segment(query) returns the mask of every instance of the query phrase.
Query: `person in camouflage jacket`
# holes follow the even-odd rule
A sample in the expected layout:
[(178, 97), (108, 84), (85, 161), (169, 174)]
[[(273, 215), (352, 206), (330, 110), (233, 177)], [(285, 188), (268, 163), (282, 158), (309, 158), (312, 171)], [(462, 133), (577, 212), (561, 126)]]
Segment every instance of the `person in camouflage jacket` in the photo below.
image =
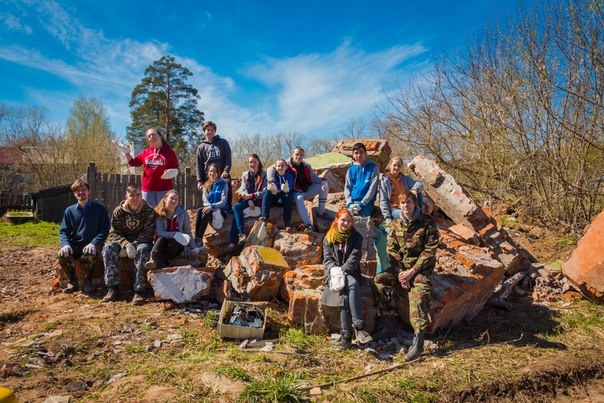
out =
[(431, 290), (431, 276), (436, 264), (436, 252), (439, 241), (439, 234), (435, 223), (432, 217), (423, 214), (418, 206), (417, 196), (411, 192), (400, 194), (399, 199), (402, 214), (400, 218), (393, 220), (388, 238), (387, 249), (390, 268), (383, 272), (376, 275), (374, 281), (381, 298), (385, 294), (389, 294), (399, 283), (403, 289), (408, 290), (410, 321), (415, 333), (414, 342), (405, 357), (409, 361), (418, 357), (423, 350), (423, 333), (428, 321), (428, 313)]
[(111, 227), (107, 242), (102, 252), (105, 268), (105, 282), (109, 291), (102, 301), (107, 302), (114, 301), (118, 298), (120, 281), (118, 267), (118, 259), (123, 248), (128, 257), (134, 260), (135, 270), (136, 270), (133, 288), (135, 293), (132, 303), (138, 306), (144, 302), (142, 294), (147, 285), (146, 278), (145, 265), (149, 259), (155, 230), (156, 213), (142, 198), (141, 190), (139, 186), (129, 185), (126, 191), (126, 200), (113, 210), (111, 221)]

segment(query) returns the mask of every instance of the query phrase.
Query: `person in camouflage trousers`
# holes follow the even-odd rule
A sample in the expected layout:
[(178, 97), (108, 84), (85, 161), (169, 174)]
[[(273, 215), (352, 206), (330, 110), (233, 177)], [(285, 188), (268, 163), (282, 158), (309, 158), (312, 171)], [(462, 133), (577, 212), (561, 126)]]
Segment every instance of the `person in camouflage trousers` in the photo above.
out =
[(135, 270), (133, 305), (139, 305), (145, 302), (142, 294), (147, 285), (145, 265), (149, 259), (154, 237), (156, 218), (156, 213), (142, 198), (141, 188), (130, 184), (126, 191), (126, 199), (113, 211), (111, 219), (111, 228), (108, 239), (102, 253), (105, 266), (105, 282), (108, 288), (108, 292), (101, 302), (108, 302), (117, 300), (119, 296), (119, 289), (120, 281), (118, 267), (120, 252), (124, 249), (128, 257), (134, 260)]
[(392, 221), (387, 245), (387, 249), (390, 268), (376, 275), (374, 281), (380, 299), (384, 299), (384, 294), (391, 294), (398, 282), (403, 289), (408, 289), (410, 323), (414, 329), (414, 342), (404, 358), (408, 361), (416, 359), (422, 353), (424, 340), (423, 333), (428, 321), (428, 314), (431, 290), (431, 276), (436, 263), (436, 252), (439, 241), (439, 234), (435, 223), (432, 217), (423, 214), (418, 204), (417, 196), (410, 192), (399, 195), (399, 200), (402, 216)]
[[(90, 185), (82, 180), (77, 180), (72, 184), (71, 189), (78, 203), (69, 206), (65, 211), (60, 225), (59, 238), (61, 248), (58, 253), (58, 260), (61, 267), (68, 278), (68, 286), (62, 291), (66, 293), (72, 293), (79, 290), (87, 294), (93, 293), (92, 278), (97, 256), (99, 255), (109, 231), (109, 217), (108, 212), (104, 205), (90, 200)], [(80, 283), (82, 279), (76, 277), (75, 263), (78, 259), (86, 274), (83, 280), (83, 288)]]

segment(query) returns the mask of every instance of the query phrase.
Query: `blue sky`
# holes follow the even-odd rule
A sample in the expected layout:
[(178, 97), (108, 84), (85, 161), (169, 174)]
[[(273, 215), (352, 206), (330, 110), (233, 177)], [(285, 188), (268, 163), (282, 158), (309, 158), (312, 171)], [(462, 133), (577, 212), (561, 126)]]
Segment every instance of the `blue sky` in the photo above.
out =
[(64, 123), (75, 100), (80, 96), (101, 98), (117, 137), (123, 136), (130, 121), (129, 101), (132, 90), (140, 81), (147, 66), (164, 55), (173, 55), (194, 74), (190, 82), (200, 93), (199, 109), (211, 120), (218, 124), (218, 133), (227, 138), (256, 133), (271, 135), (280, 132), (298, 132), (308, 136), (329, 137), (341, 132), (352, 119), (362, 118), (368, 121), (376, 114), (375, 106), (394, 89), (429, 69), (433, 57), (441, 51), (461, 47), (487, 23), (515, 12), (516, 0), (442, 0), (426, 1), (394, 0), (301, 1), (201, 0), (195, 1), (61, 0), (0, 0), (0, 102), (15, 106), (45, 105), (54, 121)]

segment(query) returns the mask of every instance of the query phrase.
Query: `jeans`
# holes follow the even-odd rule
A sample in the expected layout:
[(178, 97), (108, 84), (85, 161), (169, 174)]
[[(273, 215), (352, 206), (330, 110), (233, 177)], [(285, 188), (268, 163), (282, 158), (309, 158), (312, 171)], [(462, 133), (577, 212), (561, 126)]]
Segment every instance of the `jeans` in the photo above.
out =
[(312, 200), (319, 194), (318, 212), (319, 214), (324, 211), (329, 188), (326, 182), (310, 184), (306, 192), (294, 192), (294, 198), (298, 213), (306, 226), (310, 225), (310, 218), (306, 209), (305, 200)]
[(279, 191), (277, 195), (273, 195), (270, 191), (265, 191), (263, 196), (262, 207), (262, 218), (267, 219), (270, 217), (270, 211), (271, 205), (277, 204), (280, 201), (283, 205), (284, 223), (287, 228), (291, 222), (292, 206), (293, 196), (295, 192), (284, 193), (283, 191)]
[[(118, 264), (119, 255), (122, 248), (117, 242), (111, 242), (113, 243), (106, 244), (102, 251), (102, 254), (105, 266), (105, 283), (107, 287), (118, 287), (120, 283)], [(134, 292), (142, 292), (147, 286), (145, 264), (149, 259), (151, 245), (147, 243), (142, 243), (137, 245), (134, 259), (135, 271), (135, 277), (133, 286)]]
[(143, 200), (145, 200), (150, 207), (155, 208), (159, 203), (164, 196), (168, 191), (169, 190), (165, 190), (163, 191), (151, 191), (147, 192), (145, 191), (141, 191)]
[(355, 277), (354, 277), (345, 273), (347, 293), (344, 297), (344, 305), (340, 312), (341, 330), (351, 332), (352, 330), (352, 325), (355, 328), (363, 328), (363, 323), (361, 315), (361, 293), (360, 284)]
[[(232, 221), (230, 236), (230, 241), (235, 243), (238, 239), (238, 235), (244, 233), (245, 229), (245, 226), (243, 210), (249, 206), (248, 201), (242, 199), (232, 207), (234, 217)], [(260, 203), (258, 199), (253, 199), (254, 205), (259, 208)]]

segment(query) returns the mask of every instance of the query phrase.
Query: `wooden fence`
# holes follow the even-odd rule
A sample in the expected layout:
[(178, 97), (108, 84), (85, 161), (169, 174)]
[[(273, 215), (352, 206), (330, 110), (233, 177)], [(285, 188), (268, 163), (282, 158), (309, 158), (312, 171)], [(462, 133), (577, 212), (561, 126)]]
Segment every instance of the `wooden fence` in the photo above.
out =
[[(131, 184), (141, 185), (141, 175), (132, 174), (128, 175), (100, 173), (98, 172), (94, 163), (90, 163), (87, 173), (87, 181), (91, 187), (91, 199), (98, 201), (104, 204), (110, 213), (124, 199), (127, 186)], [(180, 193), (180, 202), (187, 210), (191, 209), (195, 209), (201, 205), (201, 193), (197, 191), (197, 180), (196, 175), (192, 174), (190, 168), (186, 168), (183, 174), (181, 171), (178, 176), (173, 179), (174, 183), (174, 188)]]

